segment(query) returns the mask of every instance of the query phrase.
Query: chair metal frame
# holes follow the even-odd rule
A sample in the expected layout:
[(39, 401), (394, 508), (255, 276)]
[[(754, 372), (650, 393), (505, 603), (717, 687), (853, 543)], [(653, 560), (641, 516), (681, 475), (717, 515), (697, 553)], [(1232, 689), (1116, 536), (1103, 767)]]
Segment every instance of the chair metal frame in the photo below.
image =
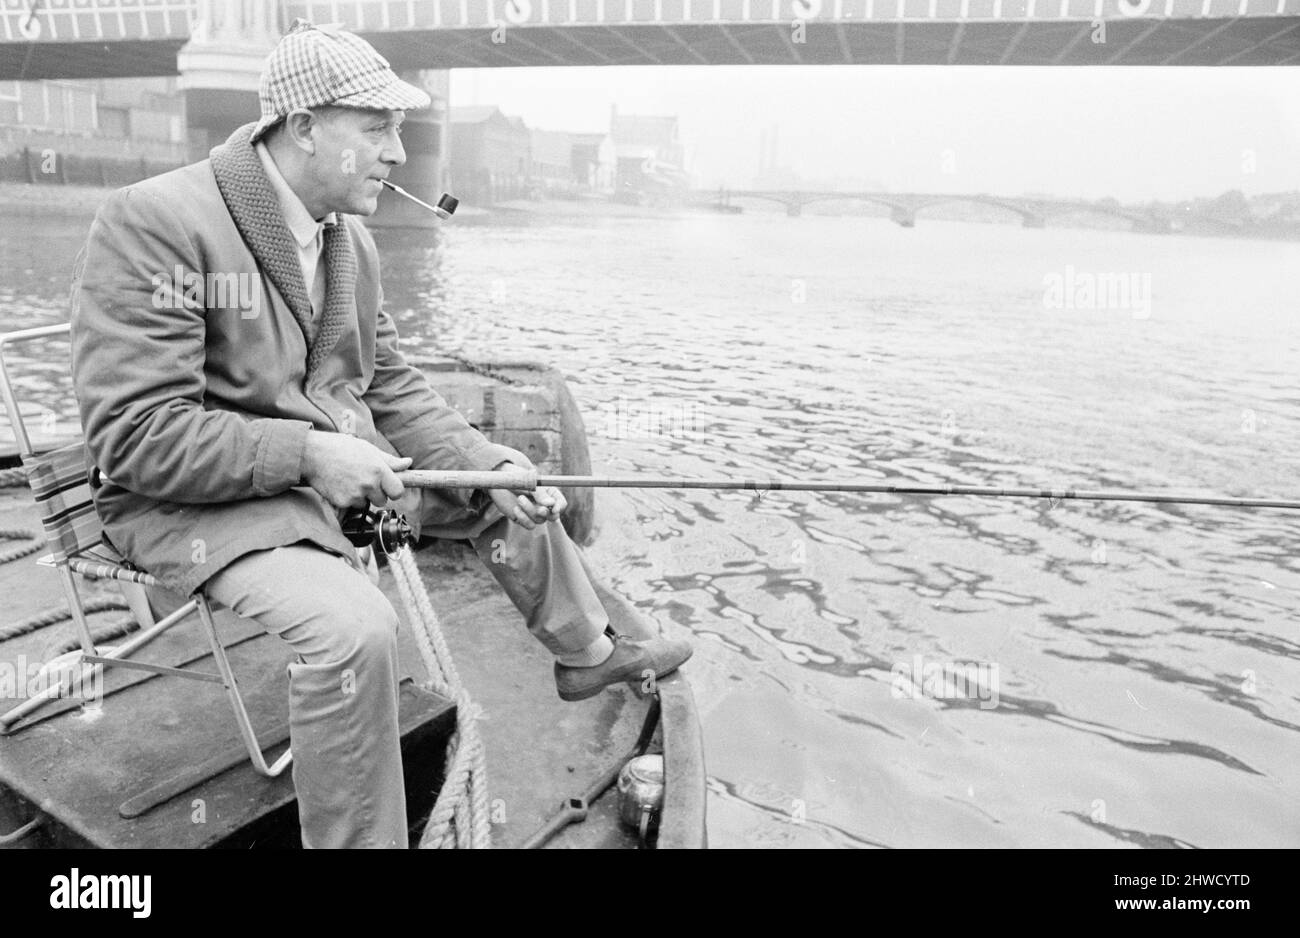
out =
[[(218, 634), (209, 603), (201, 589), (177, 609), (155, 623), (145, 587), (162, 587), (155, 577), (145, 572), (99, 558), (70, 557), (51, 541), (52, 553), (39, 558), (36, 563), (57, 568), (81, 648), (77, 660), (91, 665), (91, 678), (97, 685), (105, 667), (121, 667), (223, 685), (254, 769), (260, 774), (274, 779), (292, 763), (292, 753), (290, 749), (268, 765), (252, 726), (232, 668)], [(116, 580), (143, 629), (115, 648), (98, 649), (94, 642), (77, 589), (74, 573), (88, 579), (110, 578)], [(197, 611), (219, 673), (196, 671), (131, 660), (127, 657)], [(22, 330), (0, 335), (0, 390), (25, 469), (40, 465), (41, 456), (35, 452), (16, 399), (4, 355), (4, 347), (36, 339), (70, 335), (70, 323)], [(85, 679), (84, 669), (62, 668), (57, 683), (0, 715), (0, 734), (7, 734), (13, 724), (48, 701), (62, 696), (66, 692), (78, 692)], [(35, 477), (28, 480), (35, 486)]]

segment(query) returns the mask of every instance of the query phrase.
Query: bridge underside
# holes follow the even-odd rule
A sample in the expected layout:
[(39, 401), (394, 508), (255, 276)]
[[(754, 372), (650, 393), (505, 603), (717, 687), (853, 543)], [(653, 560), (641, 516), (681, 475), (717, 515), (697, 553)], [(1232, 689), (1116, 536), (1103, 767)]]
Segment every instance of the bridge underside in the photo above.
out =
[[(1105, 21), (1105, 42), (1097, 42), (1093, 21), (917, 21), (854, 23), (807, 23), (804, 43), (793, 42), (789, 24), (578, 25), (509, 27), (496, 35), (488, 28), (455, 29), (359, 30), (399, 68), (447, 68), (643, 65), (855, 64), (1260, 66), (1300, 63), (1300, 21), (1293, 16), (1211, 19), (1122, 19)], [(152, 40), (7, 42), (0, 44), (0, 80), (143, 76), (176, 74), (176, 55), (183, 38)]]
[(173, 76), (177, 74), (177, 53), (187, 40), (182, 38), (153, 40), (116, 40), (109, 42), (48, 42), (0, 44), (0, 80), (88, 79), (100, 78)]
[(1111, 20), (1106, 23), (1104, 44), (1092, 41), (1095, 28), (1091, 21), (980, 22), (808, 23), (803, 44), (792, 41), (789, 24), (520, 27), (505, 30), (503, 42), (494, 43), (488, 30), (439, 30), (362, 33), (396, 65), (408, 68), (643, 65), (726, 65), (945, 64), (968, 65), (1274, 65), (1300, 62), (1300, 21), (1293, 17), (1238, 19)]

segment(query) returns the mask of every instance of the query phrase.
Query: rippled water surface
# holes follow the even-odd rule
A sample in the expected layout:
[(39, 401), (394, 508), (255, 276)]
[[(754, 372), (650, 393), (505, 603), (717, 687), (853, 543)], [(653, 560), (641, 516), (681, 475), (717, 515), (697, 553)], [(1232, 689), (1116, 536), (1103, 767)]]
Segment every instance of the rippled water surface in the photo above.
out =
[[(1300, 631), (1300, 517), (1283, 511), (974, 498), (643, 490), (601, 494), (600, 552), (620, 589), (698, 649), (690, 671), (707, 738), (711, 843), (717, 846), (1300, 846)], [(1295, 301), (1300, 245), (927, 221), (908, 231), (878, 219), (695, 216), (450, 226), (435, 233), (379, 232), (389, 303), (412, 352), (452, 349), (475, 358), (540, 358), (564, 369), (584, 410), (597, 470), (620, 474), (911, 480), (940, 483), (1136, 488), (1300, 497), (1300, 324)], [(62, 320), (69, 268), (85, 223), (25, 220), (0, 232), (0, 327)], [(1044, 283), (1072, 272), (1149, 276), (1150, 307), (1046, 309)], [(38, 397), (61, 377), (53, 364), (25, 380)]]

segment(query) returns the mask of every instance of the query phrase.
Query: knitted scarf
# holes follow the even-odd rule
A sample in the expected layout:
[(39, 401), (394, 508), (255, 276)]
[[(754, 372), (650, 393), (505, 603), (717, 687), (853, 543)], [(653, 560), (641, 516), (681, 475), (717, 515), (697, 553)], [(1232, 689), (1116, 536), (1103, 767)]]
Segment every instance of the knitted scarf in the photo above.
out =
[(347, 322), (355, 316), (356, 258), (351, 238), (341, 215), (339, 224), (325, 227), (323, 261), (326, 266), (326, 296), (318, 330), (313, 328), (310, 303), (295, 242), (285, 222), (277, 196), (265, 174), (258, 155), (249, 141), (255, 123), (249, 123), (236, 130), (225, 143), (212, 149), (210, 156), (216, 182), (231, 216), (262, 271), (269, 278), (292, 311), (303, 332), (309, 349), (306, 379), (308, 384), (336, 345)]

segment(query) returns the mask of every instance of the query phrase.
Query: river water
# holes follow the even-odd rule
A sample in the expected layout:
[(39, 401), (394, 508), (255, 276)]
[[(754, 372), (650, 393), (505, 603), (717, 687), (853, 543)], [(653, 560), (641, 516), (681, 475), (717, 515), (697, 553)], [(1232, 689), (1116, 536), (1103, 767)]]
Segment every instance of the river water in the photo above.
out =
[[(640, 490), (602, 493), (598, 552), (613, 581), (673, 635), (695, 639), (690, 673), (707, 741), (710, 842), (715, 846), (1300, 846), (1300, 558), (1300, 517), (1283, 511), (990, 498)], [(931, 483), (1157, 489), (1300, 498), (1300, 319), (1294, 312), (1300, 244), (922, 221), (908, 231), (879, 218), (700, 216), (535, 219), (376, 235), (384, 256), (387, 299), (411, 354), (450, 349), (475, 358), (533, 358), (562, 367), (585, 414), (597, 472), (740, 478), (903, 479)], [(64, 320), (68, 271), (85, 223), (27, 218), (0, 231), (0, 328)], [(61, 377), (53, 366), (27, 379), (38, 396)]]

